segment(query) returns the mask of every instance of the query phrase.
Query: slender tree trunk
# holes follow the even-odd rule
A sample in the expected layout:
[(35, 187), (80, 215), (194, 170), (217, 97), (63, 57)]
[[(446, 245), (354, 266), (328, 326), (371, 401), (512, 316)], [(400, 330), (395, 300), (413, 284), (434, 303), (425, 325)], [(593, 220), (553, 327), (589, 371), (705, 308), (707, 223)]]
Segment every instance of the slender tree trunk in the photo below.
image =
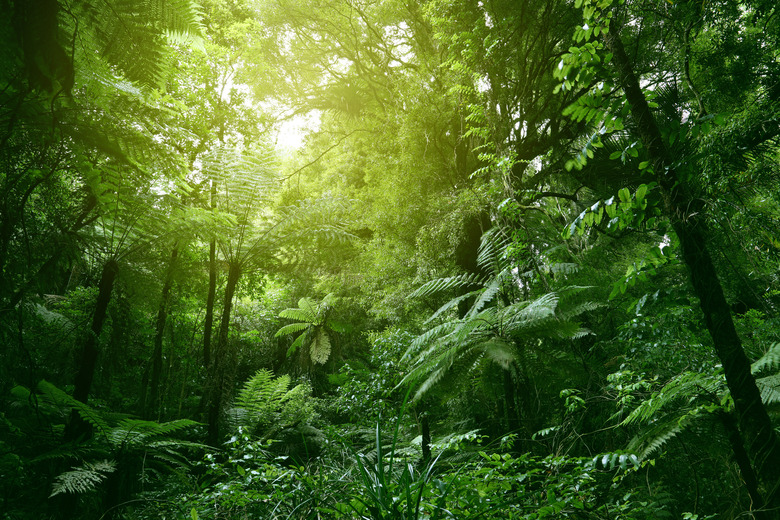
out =
[[(216, 270), (216, 238), (213, 236), (210, 242), (209, 257), (209, 281), (204, 328), (203, 351), (204, 366), (208, 368), (210, 363), (211, 343), (213, 324), (213, 314), (216, 290), (217, 273)], [(211, 206), (213, 212), (216, 207), (216, 182), (212, 181), (211, 188)]]
[(431, 434), (429, 416), (427, 412), (422, 414), (421, 423), (421, 436), (422, 458), (422, 464), (427, 465), (431, 462)]
[(762, 511), (764, 504), (763, 498), (759, 490), (758, 481), (743, 443), (734, 415), (729, 412), (724, 412), (719, 415), (722, 424), (727, 434), (728, 440), (747, 490), (752, 502), (752, 509), (756, 511), (755, 518), (762, 520), (768, 520), (772, 516)]
[(219, 440), (219, 418), (222, 411), (223, 400), (227, 380), (226, 373), (228, 362), (227, 356), (228, 352), (228, 335), (234, 295), (236, 287), (241, 275), (241, 268), (238, 262), (231, 261), (225, 291), (223, 308), (216, 346), (211, 364), (211, 373), (209, 378), (211, 382), (209, 390), (210, 395), (207, 418), (208, 428), (207, 441), (215, 445)]
[[(119, 268), (116, 260), (112, 259), (106, 262), (102, 271), (97, 300), (90, 330), (85, 339), (80, 365), (75, 381), (74, 398), (87, 404), (90, 389), (93, 381), (97, 358), (99, 353), (97, 343), (103, 327), (115, 280)], [(85, 434), (88, 426), (74, 410), (71, 415), (71, 420), (66, 435), (66, 440), (73, 440), (81, 434)]]
[(706, 225), (703, 219), (704, 206), (700, 200), (687, 194), (684, 179), (680, 179), (626, 54), (619, 36), (614, 28), (604, 38), (613, 56), (613, 62), (618, 70), (620, 84), (624, 91), (641, 140), (648, 153), (656, 177), (664, 195), (674, 230), (680, 240), (683, 259), (688, 268), (695, 293), (699, 299), (706, 325), (723, 368), (728, 387), (735, 404), (741, 435), (757, 476), (764, 487), (766, 505), (774, 509), (780, 508), (780, 495), (777, 490), (780, 483), (780, 444), (751, 373), (750, 363), (745, 353), (733, 322), (732, 315), (706, 244)]
[(174, 245), (171, 255), (170, 263), (167, 269), (156, 321), (156, 326), (152, 364), (152, 369), (150, 391), (150, 400), (148, 410), (143, 410), (142, 415), (148, 419), (155, 415), (159, 410), (159, 392), (162, 367), (162, 350), (163, 340), (168, 314), (168, 309), (175, 270), (175, 266), (178, 254), (178, 245)]
[(519, 421), (518, 408), (516, 401), (516, 386), (512, 377), (512, 373), (510, 369), (502, 369), (503, 379), (503, 385), (505, 405), (505, 410), (507, 422), (507, 427), (510, 433), (519, 433), (520, 425)]

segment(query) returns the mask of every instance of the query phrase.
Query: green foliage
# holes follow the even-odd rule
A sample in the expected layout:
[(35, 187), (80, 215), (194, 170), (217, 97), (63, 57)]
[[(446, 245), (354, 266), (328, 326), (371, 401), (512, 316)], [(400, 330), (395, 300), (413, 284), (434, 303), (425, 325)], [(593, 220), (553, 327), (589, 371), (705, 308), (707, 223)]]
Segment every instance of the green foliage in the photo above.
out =
[(380, 333), (376, 332), (368, 334), (369, 351), (366, 360), (349, 359), (332, 378), (338, 385), (335, 398), (331, 403), (336, 416), (345, 416), (351, 423), (367, 428), (374, 426), (381, 416), (393, 416), (399, 413), (402, 395), (392, 391), (403, 377), (401, 358), (414, 337), (410, 332), (401, 330), (388, 330)]
[[(204, 451), (205, 445), (180, 438), (183, 433), (191, 432), (199, 424), (192, 420), (184, 419), (161, 423), (134, 419), (121, 414), (110, 413), (79, 401), (50, 383), (41, 380), (35, 393), (19, 385), (13, 389), (15, 410), (7, 424), (15, 427), (13, 446), (22, 453), (31, 453), (25, 463), (37, 471), (55, 472), (50, 498), (62, 494), (105, 496), (107, 501), (129, 496), (130, 492), (139, 489), (139, 484), (169, 478), (189, 469), (191, 454)], [(73, 443), (63, 444), (61, 439), (72, 410), (92, 426), (92, 437)], [(61, 466), (65, 462), (76, 463), (70, 470), (62, 471)], [(30, 415), (38, 416), (38, 421), (29, 421)]]
[(336, 321), (330, 320), (329, 316), (333, 306), (337, 303), (337, 299), (333, 293), (328, 293), (319, 304), (309, 298), (301, 298), (298, 303), (298, 308), (289, 308), (279, 312), (279, 317), (297, 320), (299, 322), (286, 325), (277, 331), (276, 337), (291, 334), (300, 333), (295, 339), (287, 351), (288, 358), (300, 348), (308, 353), (312, 364), (326, 364), (331, 354), (331, 340), (326, 330), (327, 329), (337, 332), (345, 331), (345, 326)]
[(52, 492), (49, 498), (57, 495), (61, 493), (66, 493), (79, 494), (93, 491), (107, 478), (108, 474), (113, 473), (116, 469), (116, 463), (108, 460), (104, 460), (91, 463), (87, 463), (59, 475), (55, 479)]
[[(687, 371), (676, 375), (659, 387), (658, 378), (646, 379), (643, 374), (637, 374), (631, 371), (623, 371), (610, 374), (609, 379), (611, 388), (616, 391), (615, 398), (619, 410), (612, 417), (619, 419), (622, 427), (641, 426), (640, 430), (625, 448), (630, 452), (637, 454), (643, 461), (658, 452), (668, 442), (683, 431), (693, 428), (697, 423), (709, 417), (733, 413), (734, 405), (721, 367), (717, 366), (710, 370), (698, 372)], [(756, 382), (764, 403), (768, 405), (780, 402), (777, 371), (780, 366), (780, 344), (773, 344), (762, 358), (752, 364), (753, 374), (757, 376)]]
[(234, 401), (234, 406), (228, 412), (230, 426), (235, 430), (243, 427), (246, 432), (270, 438), (284, 428), (312, 421), (316, 415), (311, 395), (311, 388), (305, 384), (299, 384), (291, 388), (291, 379), (289, 375), (274, 377), (273, 373), (266, 369), (261, 369), (245, 382)]
[(446, 375), (455, 364), (474, 366), (481, 360), (494, 362), (506, 370), (516, 363), (521, 364), (534, 355), (532, 350), (524, 348), (525, 344), (541, 338), (570, 339), (584, 336), (589, 332), (577, 324), (573, 318), (584, 312), (596, 308), (596, 304), (586, 302), (580, 305), (560, 306), (559, 301), (579, 292), (586, 287), (564, 287), (559, 291), (545, 294), (533, 300), (516, 300), (517, 287), (521, 284), (516, 275), (516, 269), (505, 254), (506, 242), (496, 229), (483, 236), (478, 265), (491, 275), (479, 278), (473, 276), (453, 277), (428, 282), (415, 292), (422, 295), (469, 285), (478, 287), (450, 300), (433, 313), (428, 322), (450, 315), (462, 302), (468, 302), (471, 306), (462, 318), (448, 319), (430, 328), (413, 340), (404, 357), (412, 360), (411, 368), (400, 384), (411, 384), (418, 388), (413, 399), (418, 400)]

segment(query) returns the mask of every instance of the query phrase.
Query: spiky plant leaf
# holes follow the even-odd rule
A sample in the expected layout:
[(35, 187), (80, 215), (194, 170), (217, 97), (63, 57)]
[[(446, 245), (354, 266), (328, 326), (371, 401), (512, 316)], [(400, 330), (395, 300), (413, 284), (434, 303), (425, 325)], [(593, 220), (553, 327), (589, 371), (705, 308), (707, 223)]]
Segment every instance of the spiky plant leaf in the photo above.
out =
[(93, 427), (98, 435), (105, 436), (111, 428), (101, 413), (90, 406), (77, 400), (62, 390), (42, 379), (37, 386), (40, 393), (52, 402), (60, 406), (65, 406), (74, 409), (81, 417), (85, 421)]
[(457, 307), (460, 303), (468, 300), (477, 296), (481, 291), (471, 291), (473, 292), (468, 292), (460, 296), (453, 298), (443, 305), (428, 318), (424, 323), (426, 325), (436, 319), (443, 314)]

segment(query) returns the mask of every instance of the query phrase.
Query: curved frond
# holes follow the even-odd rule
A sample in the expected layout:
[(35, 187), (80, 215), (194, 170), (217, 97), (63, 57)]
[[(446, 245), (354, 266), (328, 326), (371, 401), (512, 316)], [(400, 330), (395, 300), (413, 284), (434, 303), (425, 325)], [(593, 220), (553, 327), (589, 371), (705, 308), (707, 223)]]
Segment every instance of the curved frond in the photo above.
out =
[(308, 309), (302, 308), (289, 308), (284, 310), (279, 313), (279, 317), (296, 320), (308, 324), (317, 324), (317, 316), (316, 312), (312, 312)]
[(88, 423), (101, 435), (105, 436), (110, 428), (107, 422), (100, 412), (88, 405), (77, 400), (68, 394), (47, 381), (41, 380), (37, 387), (40, 392), (54, 403), (74, 409), (80, 415), (82, 419)]
[(330, 340), (323, 327), (319, 327), (309, 348), (312, 362), (316, 364), (325, 364), (330, 356), (331, 348)]
[(450, 300), (442, 306), (429, 317), (423, 324), (427, 324), (433, 321), (441, 315), (446, 312), (452, 309), (457, 307), (460, 303), (476, 296), (482, 292), (478, 290), (466, 293), (460, 296), (454, 298)]
[(754, 376), (766, 371), (777, 370), (780, 366), (780, 343), (774, 343), (763, 356), (751, 365), (751, 370)]
[(293, 334), (304, 331), (312, 325), (309, 323), (293, 323), (288, 325), (284, 326), (277, 331), (274, 337), (278, 337), (286, 335)]
[(74, 467), (69, 471), (63, 473), (57, 476), (55, 480), (50, 498), (63, 493), (79, 494), (94, 491), (108, 476), (108, 474), (116, 471), (116, 462), (109, 460), (104, 460), (92, 463), (86, 463), (80, 466)]
[(509, 273), (508, 271), (504, 270), (489, 281), (486, 285), (468, 313), (467, 318), (468, 319), (473, 317), (489, 303), (501, 289)]
[(649, 422), (656, 418), (660, 411), (671, 404), (692, 403), (698, 399), (703, 398), (709, 403), (716, 403), (720, 401), (720, 396), (725, 390), (725, 381), (720, 373), (713, 374), (709, 373), (686, 372), (675, 377), (657, 392), (653, 393), (650, 398), (645, 400), (622, 421), (622, 425), (639, 424)]
[(408, 298), (417, 298), (427, 296), (452, 289), (463, 288), (469, 288), (474, 285), (482, 283), (482, 278), (479, 274), (473, 273), (459, 275), (445, 278), (441, 278), (427, 282), (411, 293)]
[(499, 337), (493, 337), (486, 341), (479, 344), (478, 347), (484, 351), (488, 358), (499, 365), (504, 369), (508, 369), (510, 365), (518, 359), (518, 354), (515, 346), (511, 343)]

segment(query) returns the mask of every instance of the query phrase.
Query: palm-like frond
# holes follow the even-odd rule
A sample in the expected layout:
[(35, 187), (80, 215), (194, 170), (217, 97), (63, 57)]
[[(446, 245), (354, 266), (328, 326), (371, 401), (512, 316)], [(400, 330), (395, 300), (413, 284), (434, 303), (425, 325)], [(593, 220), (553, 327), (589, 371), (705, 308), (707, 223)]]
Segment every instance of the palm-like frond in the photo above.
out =
[(310, 346), (310, 355), (313, 362), (319, 364), (325, 364), (330, 356), (331, 350), (331, 346), (329, 337), (322, 327), (319, 327)]
[[(317, 313), (307, 308), (290, 308), (280, 311), (279, 317), (289, 319), (297, 320), (306, 324), (313, 324), (317, 322)], [(276, 335), (286, 334), (288, 332), (282, 333), (281, 330)]]
[(622, 421), (622, 425), (641, 424), (649, 422), (657, 418), (659, 413), (672, 404), (684, 406), (678, 409), (690, 410), (698, 407), (694, 404), (703, 400), (713, 404), (719, 403), (721, 397), (726, 390), (725, 381), (720, 371), (713, 373), (685, 372), (675, 377), (649, 398), (645, 400)]
[[(294, 323), (284, 326), (279, 329), (275, 335), (275, 337), (278, 337), (290, 334), (293, 334), (304, 331), (309, 328), (310, 324), (306, 322), (301, 323)], [(286, 318), (291, 316), (286, 315), (282, 315), (280, 312), (280, 316)]]
[[(116, 448), (127, 449), (144, 449), (152, 446), (156, 439), (166, 438), (182, 430), (198, 426), (197, 422), (185, 419), (176, 420), (164, 423), (126, 418), (109, 431), (107, 437), (111, 445)], [(179, 444), (179, 440), (166, 439), (164, 442), (169, 446), (175, 446)]]
[(774, 343), (769, 348), (765, 354), (751, 365), (751, 371), (754, 376), (756, 376), (769, 371), (777, 371), (780, 366), (780, 343)]
[(398, 386), (410, 383), (417, 386), (416, 399), (441, 380), (456, 363), (473, 367), (479, 359), (489, 360), (504, 368), (508, 368), (523, 357), (526, 362), (535, 356), (529, 353), (521, 355), (518, 345), (532, 338), (550, 338), (559, 339), (576, 338), (588, 333), (573, 320), (580, 314), (597, 306), (595, 304), (581, 303), (564, 311), (559, 310), (560, 301), (586, 288), (583, 287), (565, 287), (559, 292), (550, 292), (534, 300), (503, 303), (518, 293), (514, 271), (503, 252), (509, 241), (495, 229), (483, 235), (479, 263), (485, 271), (490, 270), (492, 275), (467, 274), (434, 280), (423, 285), (411, 294), (416, 297), (427, 296), (438, 292), (460, 288), (470, 290), (451, 299), (434, 312), (425, 323), (441, 318), (464, 302), (472, 301), (470, 308), (462, 318), (448, 320), (431, 327), (413, 340), (402, 359), (412, 360), (412, 367)]

